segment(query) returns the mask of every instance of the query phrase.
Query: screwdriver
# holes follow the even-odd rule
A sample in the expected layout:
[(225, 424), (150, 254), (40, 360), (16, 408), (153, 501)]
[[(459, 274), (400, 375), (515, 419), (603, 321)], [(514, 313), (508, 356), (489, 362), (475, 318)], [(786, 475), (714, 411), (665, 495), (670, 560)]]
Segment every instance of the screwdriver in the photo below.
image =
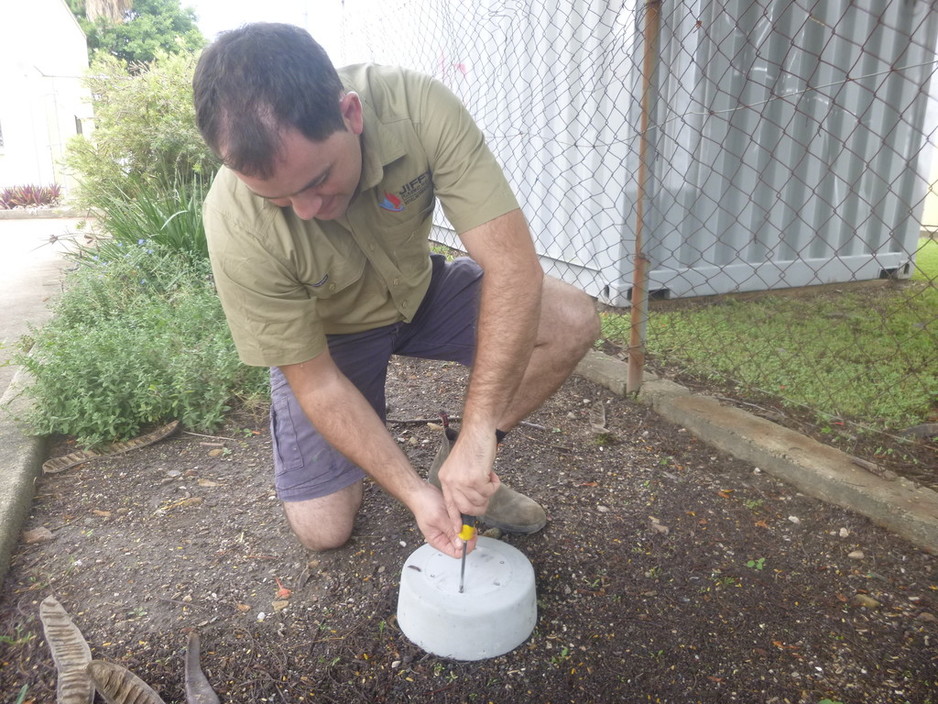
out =
[(459, 538), (463, 541), (463, 549), (461, 561), (460, 579), (459, 588), (459, 593), (463, 593), (464, 587), (464, 582), (465, 566), (467, 551), (467, 544), (474, 536), (476, 531), (475, 527), (476, 517), (462, 514), (462, 528), (459, 534)]

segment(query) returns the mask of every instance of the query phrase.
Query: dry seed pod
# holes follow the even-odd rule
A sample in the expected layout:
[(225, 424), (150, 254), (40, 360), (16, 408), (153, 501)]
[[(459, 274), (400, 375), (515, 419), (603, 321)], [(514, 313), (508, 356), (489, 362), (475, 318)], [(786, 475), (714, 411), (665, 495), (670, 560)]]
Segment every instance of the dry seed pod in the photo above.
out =
[(186, 651), (185, 664), (185, 687), (187, 704), (220, 704), (220, 700), (209, 683), (200, 666), (200, 643), (197, 631), (191, 631), (189, 637)]
[(87, 671), (95, 686), (107, 704), (166, 704), (156, 692), (138, 677), (125, 668), (114, 663), (98, 660), (92, 660), (87, 666)]
[(45, 639), (50, 649), (57, 672), (57, 704), (91, 704), (94, 697), (94, 687), (86, 671), (86, 666), (91, 660), (90, 648), (81, 633), (61, 604), (50, 595), (41, 602), (39, 611)]

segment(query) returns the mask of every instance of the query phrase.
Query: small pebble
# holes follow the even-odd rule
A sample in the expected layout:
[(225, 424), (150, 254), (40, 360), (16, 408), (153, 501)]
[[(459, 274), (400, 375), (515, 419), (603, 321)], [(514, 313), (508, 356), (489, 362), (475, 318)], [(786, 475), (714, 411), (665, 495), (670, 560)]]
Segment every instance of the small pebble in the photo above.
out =
[(257, 620), (258, 622), (262, 622), (266, 619), (266, 615), (265, 612), (259, 612), (257, 616)]
[(850, 533), (850, 532), (847, 528), (843, 527), (841, 527), (839, 533), (840, 537), (843, 538), (849, 537)]
[(865, 555), (861, 550), (856, 550), (848, 553), (847, 557), (851, 559), (860, 560), (864, 559)]
[(788, 519), (793, 524), (797, 525), (801, 523), (800, 518), (796, 516), (789, 516)]
[(881, 605), (879, 601), (865, 594), (858, 594), (853, 597), (852, 602), (854, 605), (867, 608), (877, 608)]

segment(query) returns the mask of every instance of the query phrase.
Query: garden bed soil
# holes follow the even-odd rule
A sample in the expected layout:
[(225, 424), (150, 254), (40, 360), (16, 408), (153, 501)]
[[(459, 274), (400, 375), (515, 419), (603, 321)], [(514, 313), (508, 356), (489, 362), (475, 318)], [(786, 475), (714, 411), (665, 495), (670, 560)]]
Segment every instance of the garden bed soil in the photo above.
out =
[[(349, 545), (320, 555), (306, 551), (292, 538), (271, 488), (270, 441), (264, 409), (239, 409), (215, 437), (184, 432), (152, 446), (40, 478), (26, 536), (12, 559), (0, 602), (0, 691), (5, 701), (43, 702), (55, 701), (55, 670), (38, 621), (38, 605), (48, 594), (57, 597), (83, 632), (95, 657), (125, 665), (159, 691), (166, 702), (184, 702), (182, 653), (192, 628), (202, 635), (202, 666), (223, 702), (494, 702), (626, 702), (814, 704), (827, 700), (847, 704), (938, 703), (938, 565), (935, 558), (857, 515), (805, 496), (748, 464), (723, 455), (637, 404), (576, 376), (504, 442), (496, 465), (502, 479), (543, 503), (550, 518), (547, 528), (532, 536), (506, 536), (535, 566), (539, 616), (533, 636), (508, 655), (465, 664), (428, 655), (402, 635), (395, 618), (400, 572), (407, 556), (423, 542), (409, 513), (372, 484), (366, 484), (364, 507)], [(389, 377), (389, 429), (421, 471), (430, 466), (440, 433), (422, 421), (444, 410), (458, 416), (466, 372), (454, 365), (394, 359)], [(59, 442), (57, 454), (74, 449)]]

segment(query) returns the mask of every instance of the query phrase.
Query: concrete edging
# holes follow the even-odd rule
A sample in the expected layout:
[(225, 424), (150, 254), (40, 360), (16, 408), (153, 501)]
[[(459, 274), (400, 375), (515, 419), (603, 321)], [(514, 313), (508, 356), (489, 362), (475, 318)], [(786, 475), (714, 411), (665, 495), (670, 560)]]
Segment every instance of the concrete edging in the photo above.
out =
[(79, 219), (93, 217), (92, 213), (86, 209), (80, 210), (76, 208), (66, 207), (58, 207), (54, 208), (26, 208), (0, 209), (0, 220), (35, 219), (46, 219), (69, 218)]
[[(637, 398), (668, 420), (683, 427), (711, 446), (748, 462), (794, 486), (803, 493), (861, 514), (932, 554), (938, 554), (938, 493), (904, 478), (886, 479), (856, 465), (846, 453), (732, 406), (723, 405), (716, 398), (692, 393), (681, 385), (646, 374)], [(592, 350), (577, 368), (576, 372), (620, 395), (624, 395), (627, 364)]]
[(29, 401), (23, 392), (27, 384), (28, 376), (24, 369), (19, 369), (0, 400), (0, 465), (4, 481), (0, 483), (0, 584), (6, 575), (12, 554), (20, 540), (22, 528), (30, 512), (34, 495), (35, 481), (41, 473), (42, 463), (46, 460), (47, 438), (27, 435), (15, 418), (24, 414), (29, 408)]

